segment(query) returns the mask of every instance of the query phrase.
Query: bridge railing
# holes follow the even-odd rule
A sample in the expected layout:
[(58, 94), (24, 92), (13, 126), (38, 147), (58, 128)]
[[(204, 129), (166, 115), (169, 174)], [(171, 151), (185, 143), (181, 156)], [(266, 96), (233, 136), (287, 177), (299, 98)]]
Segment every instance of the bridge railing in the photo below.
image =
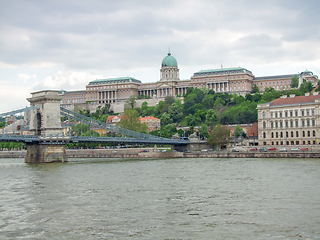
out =
[[(106, 129), (107, 130), (111, 132), (138, 139), (160, 140), (169, 142), (173, 141), (172, 139), (165, 138), (152, 135), (144, 134), (145, 133), (140, 133), (130, 130), (119, 127), (99, 121), (74, 112), (69, 110), (62, 107), (60, 107), (61, 113), (63, 115), (67, 117), (69, 117), (87, 124), (89, 124), (98, 128)], [(178, 140), (173, 140), (175, 142)]]

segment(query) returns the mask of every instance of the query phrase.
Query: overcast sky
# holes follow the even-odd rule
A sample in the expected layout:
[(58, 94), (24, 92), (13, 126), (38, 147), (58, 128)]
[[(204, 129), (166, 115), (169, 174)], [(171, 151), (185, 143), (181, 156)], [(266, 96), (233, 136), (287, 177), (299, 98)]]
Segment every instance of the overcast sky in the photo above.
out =
[(178, 0), (174, 1), (152, 0), (131, 1), (113, 0), (47, 0), (43, 1), (35, 0), (0, 0), (0, 113), (30, 105), (26, 100), (32, 92), (45, 89), (84, 90), (89, 81), (102, 78), (131, 76), (144, 82), (155, 82), (159, 80), (161, 63), (170, 48), (171, 53), (177, 60), (180, 71), (180, 79), (190, 79), (194, 72), (204, 69), (235, 67), (241, 66), (251, 71), (257, 76), (298, 73), (307, 69), (320, 76), (320, 24), (319, 18), (320, 0), (270, 0), (266, 1), (248, 0)]

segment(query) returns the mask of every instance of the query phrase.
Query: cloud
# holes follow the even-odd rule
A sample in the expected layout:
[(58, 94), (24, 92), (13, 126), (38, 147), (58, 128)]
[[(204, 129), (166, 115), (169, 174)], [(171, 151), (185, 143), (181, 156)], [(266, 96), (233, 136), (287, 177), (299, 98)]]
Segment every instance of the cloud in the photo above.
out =
[(40, 90), (49, 88), (71, 90), (84, 89), (88, 82), (97, 78), (132, 76), (144, 82), (158, 81), (161, 62), (170, 46), (172, 55), (177, 59), (180, 70), (180, 79), (188, 79), (196, 71), (210, 68), (242, 66), (250, 70), (257, 76), (297, 72), (308, 68), (316, 74), (320, 72), (319, 54), (320, 26), (317, 20), (320, 0), (309, 0), (307, 3), (299, 0), (284, 1), (280, 0), (261, 1), (243, 0), (238, 1), (230, 0), (169, 0), (165, 2), (158, 0), (150, 1), (144, 0), (138, 1), (122, 0), (114, 1), (108, 0), (82, 1), (70, 0), (66, 1), (58, 0), (36, 1), (13, 0), (3, 2), (0, 11), (0, 81), (8, 81), (12, 88), (18, 85), (30, 84), (26, 90)]
[(62, 89), (67, 90), (77, 90), (81, 89), (84, 90), (86, 85), (91, 81), (103, 78), (103, 76), (95, 74), (84, 72), (62, 71), (60, 71), (50, 76), (45, 77), (45, 78), (40, 81), (36, 82), (32, 89), (36, 90), (49, 89), (54, 89), (58, 90)]
[(18, 79), (22, 81), (23, 83), (27, 83), (29, 79), (35, 79), (38, 77), (36, 75), (32, 75), (32, 76), (25, 74), (18, 74)]

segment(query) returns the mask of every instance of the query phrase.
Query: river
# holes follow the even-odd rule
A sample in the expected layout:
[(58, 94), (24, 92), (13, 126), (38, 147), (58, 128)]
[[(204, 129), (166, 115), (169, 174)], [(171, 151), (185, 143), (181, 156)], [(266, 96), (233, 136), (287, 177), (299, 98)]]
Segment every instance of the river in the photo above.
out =
[(229, 159), (186, 159), (162, 159), (152, 160), (130, 159), (69, 159), (69, 163), (35, 164), (25, 164), (23, 159), (0, 159), (0, 239), (147, 239), (304, 239), (320, 239), (320, 161), (316, 159), (248, 159), (243, 158)]

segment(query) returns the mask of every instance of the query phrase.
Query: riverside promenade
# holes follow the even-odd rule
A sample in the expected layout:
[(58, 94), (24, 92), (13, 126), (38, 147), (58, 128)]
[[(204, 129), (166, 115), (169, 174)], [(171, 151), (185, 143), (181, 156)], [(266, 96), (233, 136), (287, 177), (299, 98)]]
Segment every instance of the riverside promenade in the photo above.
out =
[[(231, 149), (220, 151), (205, 152), (197, 151), (188, 153), (184, 152), (162, 152), (161, 147), (159, 150), (151, 148), (145, 148), (141, 149), (137, 148), (128, 149), (67, 149), (66, 152), (68, 158), (143, 158), (149, 158), (153, 159), (162, 158), (320, 158), (320, 152), (309, 151), (285, 152), (261, 152), (257, 151), (251, 152), (231, 152)], [(25, 158), (26, 150), (16, 150), (14, 151), (0, 151), (0, 158)], [(141, 152), (144, 150), (148, 150), (150, 152)]]

